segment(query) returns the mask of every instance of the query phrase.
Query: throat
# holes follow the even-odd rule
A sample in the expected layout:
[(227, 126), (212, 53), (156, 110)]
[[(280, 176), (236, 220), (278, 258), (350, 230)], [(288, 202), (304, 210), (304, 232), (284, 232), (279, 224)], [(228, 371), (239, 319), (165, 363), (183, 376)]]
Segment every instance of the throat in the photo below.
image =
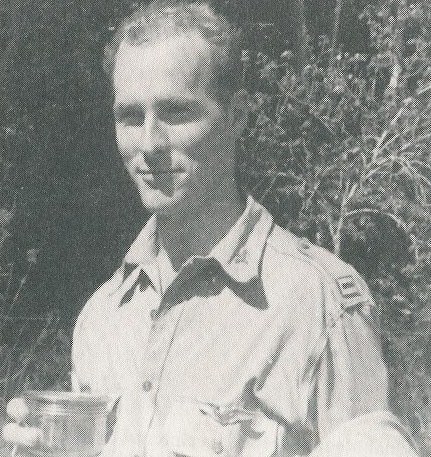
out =
[(216, 205), (210, 205), (206, 208), (200, 211), (181, 212), (181, 214), (166, 216), (158, 216), (157, 222), (159, 241), (168, 256), (175, 271), (179, 271), (182, 266), (190, 258), (194, 256), (207, 256), (217, 244), (229, 231), (237, 221), (245, 209), (245, 201), (239, 200), (234, 203), (225, 201), (220, 202)]

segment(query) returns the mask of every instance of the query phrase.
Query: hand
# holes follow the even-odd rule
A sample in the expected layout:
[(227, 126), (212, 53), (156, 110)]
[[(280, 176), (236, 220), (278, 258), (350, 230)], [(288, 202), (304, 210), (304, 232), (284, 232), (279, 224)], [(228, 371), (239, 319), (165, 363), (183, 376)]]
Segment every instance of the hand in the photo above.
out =
[(3, 429), (3, 439), (8, 442), (14, 444), (14, 449), (12, 456), (26, 457), (25, 449), (27, 449), (37, 445), (41, 436), (41, 430), (34, 427), (23, 426), (21, 425), (25, 420), (29, 413), (28, 407), (22, 398), (13, 398), (7, 405), (7, 414), (17, 422), (6, 424)]

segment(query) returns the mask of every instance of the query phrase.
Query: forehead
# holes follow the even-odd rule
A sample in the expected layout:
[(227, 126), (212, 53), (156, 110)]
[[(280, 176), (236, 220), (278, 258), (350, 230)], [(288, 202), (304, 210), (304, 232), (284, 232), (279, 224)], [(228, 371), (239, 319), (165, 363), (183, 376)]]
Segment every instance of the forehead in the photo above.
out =
[(169, 95), (205, 93), (211, 83), (212, 75), (212, 58), (211, 45), (195, 33), (181, 36), (164, 38), (157, 41), (136, 46), (123, 42), (118, 50), (113, 79), (116, 96), (122, 99), (139, 96), (149, 99), (169, 96)]

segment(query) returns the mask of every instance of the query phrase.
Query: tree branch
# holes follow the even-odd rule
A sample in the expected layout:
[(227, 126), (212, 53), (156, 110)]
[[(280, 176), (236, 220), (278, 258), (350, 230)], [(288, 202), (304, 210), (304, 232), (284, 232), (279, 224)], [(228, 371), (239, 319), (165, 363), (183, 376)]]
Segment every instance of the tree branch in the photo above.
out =
[(334, 13), (335, 17), (333, 30), (332, 37), (331, 50), (331, 54), (330, 58), (331, 64), (333, 64), (335, 59), (335, 55), (338, 45), (339, 33), (341, 22), (341, 16), (343, 5), (343, 0), (337, 0)]
[(396, 216), (392, 213), (387, 212), (376, 209), (368, 208), (361, 208), (359, 209), (353, 210), (346, 213), (345, 216), (347, 218), (355, 217), (356, 216), (373, 214), (374, 215), (384, 216), (389, 218), (393, 220), (397, 225), (397, 226), (401, 228), (407, 233), (407, 228), (403, 220)]

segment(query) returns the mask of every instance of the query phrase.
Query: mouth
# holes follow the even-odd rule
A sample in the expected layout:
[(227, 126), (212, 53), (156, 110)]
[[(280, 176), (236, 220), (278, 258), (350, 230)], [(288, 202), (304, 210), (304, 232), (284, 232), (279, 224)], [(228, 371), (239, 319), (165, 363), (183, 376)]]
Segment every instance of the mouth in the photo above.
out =
[(141, 175), (147, 176), (154, 175), (165, 175), (179, 173), (184, 173), (184, 169), (157, 169), (153, 170), (137, 170), (137, 173)]

